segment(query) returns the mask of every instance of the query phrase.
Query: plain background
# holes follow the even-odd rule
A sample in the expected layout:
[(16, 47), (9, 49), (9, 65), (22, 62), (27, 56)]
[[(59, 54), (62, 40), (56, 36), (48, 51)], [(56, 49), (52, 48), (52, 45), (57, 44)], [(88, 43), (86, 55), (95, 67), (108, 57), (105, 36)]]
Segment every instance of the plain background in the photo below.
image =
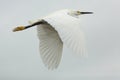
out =
[[(118, 0), (0, 0), (0, 80), (119, 80), (120, 78), (120, 1)], [(85, 34), (87, 45), (86, 43), (89, 57), (84, 59), (80, 59), (80, 58), (75, 56), (68, 48), (64, 48), (62, 59), (58, 69), (51, 71), (46, 68), (42, 62), (40, 57), (39, 50), (39, 41), (37, 37), (36, 27), (31, 28), (27, 30), (21, 32), (13, 33), (12, 30), (15, 27), (21, 25), (28, 25), (28, 21), (31, 20), (39, 19), (41, 17), (60, 9), (74, 9), (82, 11), (92, 11), (95, 13), (92, 15), (86, 15), (80, 16), (81, 20), (81, 27)]]

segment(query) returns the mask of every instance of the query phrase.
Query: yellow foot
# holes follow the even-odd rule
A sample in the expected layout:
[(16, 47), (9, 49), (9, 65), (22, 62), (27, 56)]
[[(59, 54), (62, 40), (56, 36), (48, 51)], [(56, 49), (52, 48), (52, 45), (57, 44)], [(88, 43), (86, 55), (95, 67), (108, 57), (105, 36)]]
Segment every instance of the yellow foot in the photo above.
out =
[(24, 30), (26, 28), (24, 26), (20, 26), (15, 28), (14, 27), (13, 32)]

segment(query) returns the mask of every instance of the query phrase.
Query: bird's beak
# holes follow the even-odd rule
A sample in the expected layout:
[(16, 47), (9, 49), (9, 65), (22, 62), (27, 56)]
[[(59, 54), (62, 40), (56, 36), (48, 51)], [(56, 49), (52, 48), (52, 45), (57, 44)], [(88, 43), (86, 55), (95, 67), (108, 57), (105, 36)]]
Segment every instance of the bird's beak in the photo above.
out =
[(80, 14), (93, 14), (93, 12), (80, 12)]

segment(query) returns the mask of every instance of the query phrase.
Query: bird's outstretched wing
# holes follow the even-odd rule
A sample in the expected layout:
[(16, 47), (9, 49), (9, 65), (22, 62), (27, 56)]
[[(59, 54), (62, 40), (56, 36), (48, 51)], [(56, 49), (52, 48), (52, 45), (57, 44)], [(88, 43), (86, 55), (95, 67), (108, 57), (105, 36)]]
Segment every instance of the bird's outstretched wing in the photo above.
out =
[(66, 46), (72, 50), (73, 50), (73, 53), (75, 53), (79, 56), (85, 56), (83, 57), (87, 56), (86, 52), (85, 51), (85, 46), (84, 39), (84, 35), (82, 31), (78, 28), (74, 28), (75, 26), (67, 28), (63, 28), (60, 30), (59, 28), (59, 34), (63, 42)]
[(74, 53), (76, 53), (81, 56), (86, 56), (84, 42), (84, 35), (82, 31), (80, 29), (79, 19), (73, 17), (68, 15), (55, 15), (57, 16), (46, 18), (45, 19), (46, 21), (53, 26), (56, 30), (56, 32), (57, 30), (59, 34), (61, 39), (66, 46), (72, 50), (73, 50)]
[(52, 69), (57, 68), (59, 64), (61, 59), (62, 53), (63, 44), (57, 32), (53, 27), (48, 24), (40, 24), (42, 25), (38, 25), (37, 29), (38, 35), (40, 42), (40, 43), (39, 47), (42, 60), (44, 63), (46, 67), (47, 65), (48, 69)]

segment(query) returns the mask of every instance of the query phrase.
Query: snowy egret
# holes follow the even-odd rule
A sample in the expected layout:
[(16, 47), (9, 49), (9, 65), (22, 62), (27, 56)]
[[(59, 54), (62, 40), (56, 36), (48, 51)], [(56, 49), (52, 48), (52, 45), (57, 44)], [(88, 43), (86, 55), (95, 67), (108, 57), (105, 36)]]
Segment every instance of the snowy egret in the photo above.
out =
[(92, 12), (82, 12), (75, 10), (70, 10), (67, 9), (63, 10), (57, 11), (41, 19), (34, 21), (29, 22), (31, 23), (31, 24), (27, 26), (20, 26), (13, 29), (14, 32), (23, 30), (37, 25), (37, 29), (38, 35), (40, 41), (40, 45), (39, 48), (42, 60), (46, 67), (47, 65), (48, 69), (53, 69), (57, 68), (60, 62), (62, 54), (63, 44), (65, 45), (72, 50), (73, 50), (73, 52), (82, 55), (80, 56), (84, 56), (86, 53), (85, 54), (84, 41), (84, 36), (82, 31), (80, 30), (79, 15), (86, 14), (92, 14)]

